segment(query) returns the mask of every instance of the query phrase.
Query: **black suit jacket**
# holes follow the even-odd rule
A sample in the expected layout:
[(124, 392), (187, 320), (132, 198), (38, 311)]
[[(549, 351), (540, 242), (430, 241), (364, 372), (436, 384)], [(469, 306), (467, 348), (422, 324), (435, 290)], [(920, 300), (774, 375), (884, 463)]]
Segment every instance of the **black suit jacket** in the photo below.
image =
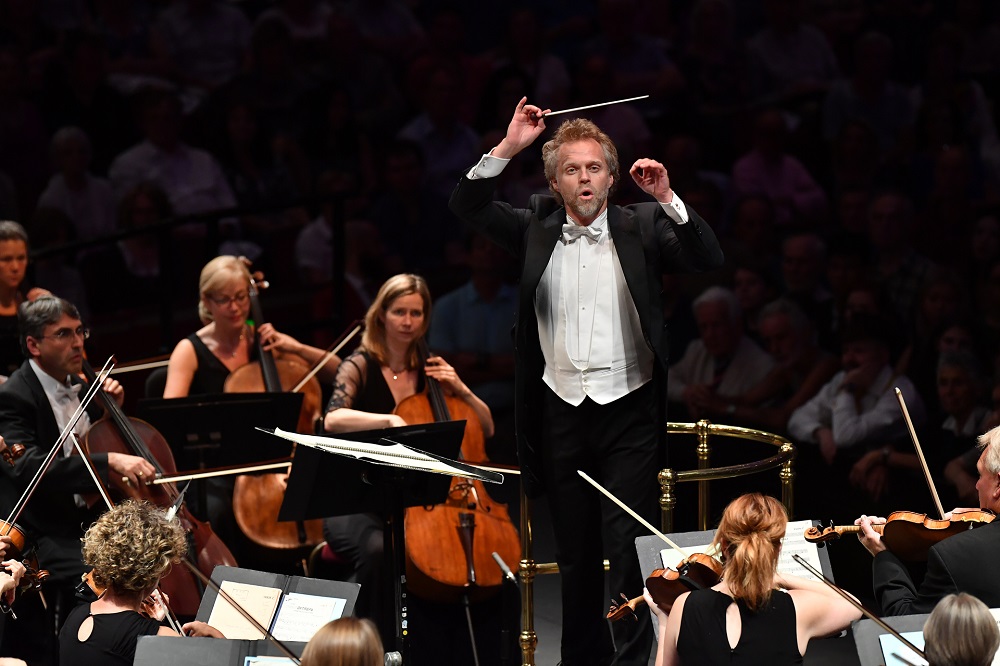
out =
[(978, 598), (991, 608), (1000, 607), (1000, 571), (995, 564), (1000, 561), (1000, 520), (948, 538), (934, 545), (929, 551), (926, 575), (918, 590), (903, 562), (889, 551), (880, 552), (874, 559), (873, 574), (875, 593), (884, 614), (891, 616), (931, 612), (938, 601), (949, 593), (965, 592)]
[[(52, 462), (17, 522), (28, 531), (31, 538), (37, 543), (40, 566), (51, 571), (54, 578), (66, 576), (71, 578), (74, 571), (83, 570), (79, 539), (97, 514), (93, 511), (77, 507), (73, 498), (74, 493), (95, 493), (96, 489), (83, 461), (77, 456), (63, 457), (61, 450)], [(12, 466), (0, 461), (3, 477), (0, 481), (0, 506), (3, 520), (7, 517), (40, 467), (60, 433), (50, 405), (42, 387), (29, 362), (25, 361), (0, 388), (0, 434), (8, 445), (22, 442), (27, 450)], [(105, 483), (108, 477), (107, 454), (94, 454), (92, 458)], [(98, 419), (99, 413), (92, 409), (89, 413), (92, 421)]]
[[(521, 260), (518, 312), (514, 328), (514, 342), (516, 355), (515, 408), (519, 462), (526, 493), (534, 497), (544, 492), (539, 455), (544, 361), (540, 347), (534, 305), (535, 292), (566, 221), (566, 211), (550, 196), (534, 195), (527, 209), (516, 209), (505, 203), (492, 201), (496, 178), (472, 179), (462, 177), (451, 198), (450, 207), (456, 215)], [(662, 271), (683, 272), (720, 268), (723, 263), (723, 255), (713, 230), (689, 207), (689, 223), (676, 225), (656, 202), (625, 206), (608, 206), (608, 226), (627, 284), (638, 313), (644, 338), (657, 357), (654, 379), (659, 393), (663, 393), (668, 362), (668, 346), (661, 305)], [(665, 398), (657, 402), (665, 407), (661, 422), (666, 423)]]

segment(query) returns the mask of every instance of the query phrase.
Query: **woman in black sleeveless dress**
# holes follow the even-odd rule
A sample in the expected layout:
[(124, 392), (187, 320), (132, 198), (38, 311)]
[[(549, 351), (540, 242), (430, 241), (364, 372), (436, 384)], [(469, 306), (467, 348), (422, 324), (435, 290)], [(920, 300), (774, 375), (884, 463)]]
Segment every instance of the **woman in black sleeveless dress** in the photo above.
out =
[[(365, 317), (365, 330), (359, 349), (345, 358), (338, 369), (333, 392), (324, 420), (325, 431), (336, 433), (403, 426), (406, 421), (392, 413), (398, 403), (423, 390), (425, 375), (440, 381), (444, 390), (467, 402), (479, 418), (485, 438), (493, 435), (494, 425), (489, 407), (464, 384), (451, 366), (439, 357), (431, 356), (422, 367), (417, 350), (429, 327), (431, 299), (427, 284), (419, 275), (401, 274), (388, 279), (381, 287)], [(350, 561), (354, 568), (354, 580), (361, 584), (362, 591), (357, 604), (357, 614), (374, 619), (386, 637), (391, 636), (391, 619), (382, 603), (385, 581), (382, 570), (383, 528), (381, 519), (373, 514), (356, 514), (329, 518), (324, 522), (324, 535), (330, 548)]]
[(724, 513), (713, 543), (723, 560), (723, 579), (717, 586), (679, 595), (668, 616), (659, 610), (647, 592), (646, 600), (659, 619), (659, 644), (656, 666), (690, 665), (713, 666), (778, 666), (801, 664), (809, 639), (839, 632), (862, 615), (859, 611), (823, 583), (777, 573), (778, 558), (787, 523), (784, 507), (774, 498), (755, 493), (742, 496), (730, 503)]
[[(92, 566), (94, 582), (106, 591), (96, 602), (79, 605), (70, 612), (59, 634), (60, 666), (123, 666), (133, 664), (138, 637), (145, 635), (178, 636), (176, 632), (161, 624), (167, 610), (162, 597), (155, 591), (163, 574), (186, 554), (187, 546), (184, 530), (177, 521), (167, 521), (163, 510), (149, 503), (126, 500), (101, 516), (87, 531), (83, 539), (83, 556), (85, 564)], [(202, 622), (192, 622), (183, 628), (193, 635), (222, 637), (219, 632)], [(145, 613), (141, 611), (144, 601), (148, 601)]]

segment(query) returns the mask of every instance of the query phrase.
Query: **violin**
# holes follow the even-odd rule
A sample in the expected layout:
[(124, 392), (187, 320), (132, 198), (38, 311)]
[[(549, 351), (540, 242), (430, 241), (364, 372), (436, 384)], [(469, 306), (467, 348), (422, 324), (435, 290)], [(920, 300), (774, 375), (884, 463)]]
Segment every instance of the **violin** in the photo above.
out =
[[(950, 520), (933, 518), (921, 513), (906, 511), (896, 511), (889, 515), (886, 523), (872, 525), (873, 530), (882, 535), (882, 540), (888, 548), (903, 561), (912, 562), (923, 562), (927, 560), (928, 551), (934, 544), (956, 534), (993, 521), (996, 516), (988, 510), (969, 509), (954, 511)], [(804, 537), (807, 542), (823, 545), (845, 534), (858, 534), (861, 529), (859, 525), (831, 525), (824, 528), (812, 526), (805, 530)]]
[[(6, 559), (19, 560), (25, 568), (25, 572), (18, 586), (19, 591), (32, 590), (40, 590), (42, 583), (49, 577), (49, 571), (40, 569), (34, 551), (34, 546), (26, 547), (28, 544), (26, 535), (19, 525), (0, 520), (0, 536), (9, 536), (12, 544), (6, 553)], [(26, 449), (22, 443), (8, 445), (0, 440), (0, 457), (12, 467), (19, 458), (24, 455)], [(0, 598), (0, 612), (7, 614), (12, 611), (6, 601)]]
[[(664, 613), (669, 614), (675, 600), (683, 593), (713, 587), (722, 580), (723, 564), (717, 559), (704, 553), (694, 553), (681, 561), (676, 568), (655, 569), (645, 581), (645, 585), (655, 603)], [(629, 615), (637, 620), (635, 613), (638, 607), (646, 603), (643, 595), (629, 599), (622, 593), (623, 603), (613, 602), (606, 617), (611, 621), (616, 621)]]
[[(85, 587), (89, 594), (80, 595), (86, 597), (90, 597), (92, 601), (100, 599), (106, 594), (106, 588), (98, 584), (94, 579), (93, 570), (91, 570), (81, 576), (81, 583), (78, 587), (78, 592), (83, 592)], [(138, 612), (143, 615), (149, 618), (156, 619), (156, 602), (150, 595), (142, 600)]]
[[(507, 562), (521, 560), (520, 539), (505, 505), (492, 501), (481, 481), (453, 477), (448, 498), (444, 504), (428, 507), (409, 507), (404, 516), (407, 586), (414, 594), (433, 601), (455, 603), (467, 596), (471, 602), (485, 599), (499, 591), (504, 576), (492, 557), (494, 550)], [(465, 431), (461, 448), (461, 459), (472, 462), (486, 462), (483, 431), (477, 415), (465, 401), (453, 396), (446, 396), (437, 380), (427, 376), (425, 391), (409, 397), (399, 403), (394, 411), (409, 424), (465, 419)], [(425, 343), (421, 341), (421, 357), (424, 361), (429, 355)]]
[[(890, 514), (885, 524), (872, 525), (873, 530), (882, 535), (882, 540), (886, 547), (902, 560), (912, 562), (926, 562), (930, 548), (940, 541), (964, 531), (993, 521), (995, 515), (990, 511), (978, 509), (958, 510), (953, 511), (950, 520), (946, 518), (941, 502), (901, 391), (896, 386), (895, 394), (931, 495), (941, 519), (932, 518), (923, 513), (897, 511)], [(831, 525), (825, 528), (810, 527), (804, 533), (805, 540), (812, 543), (824, 544), (837, 539), (843, 534), (860, 532), (860, 525), (839, 526)]]

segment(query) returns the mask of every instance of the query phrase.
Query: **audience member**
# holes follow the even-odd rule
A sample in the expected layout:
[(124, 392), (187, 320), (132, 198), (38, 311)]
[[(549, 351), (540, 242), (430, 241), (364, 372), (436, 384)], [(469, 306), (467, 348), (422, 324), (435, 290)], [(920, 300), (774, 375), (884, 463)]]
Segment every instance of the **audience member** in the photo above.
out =
[(668, 400), (683, 404), (692, 418), (701, 418), (711, 401), (717, 397), (725, 399), (742, 395), (761, 382), (772, 369), (774, 362), (770, 356), (744, 334), (740, 309), (733, 291), (720, 287), (711, 287), (695, 299), (693, 308), (699, 331), (699, 338), (689, 345), (682, 359), (671, 366), (668, 376)]
[(783, 433), (793, 412), (818, 393), (839, 369), (838, 359), (818, 345), (814, 326), (794, 302), (784, 299), (780, 299), (767, 304), (759, 313), (759, 332), (765, 348), (775, 361), (775, 366), (761, 382), (742, 395), (726, 400), (718, 398), (708, 403), (706, 410), (713, 418), (725, 415), (738, 423), (755, 425), (774, 433)]
[[(923, 402), (908, 378), (894, 375), (891, 365), (885, 320), (875, 315), (857, 316), (847, 323), (842, 333), (842, 369), (815, 396), (792, 413), (787, 426), (789, 435), (800, 445), (798, 465), (804, 476), (811, 479), (808, 501), (832, 502), (835, 488), (842, 488), (855, 462), (871, 450), (881, 449), (894, 440), (906, 436), (905, 426), (893, 388), (898, 388), (902, 392), (915, 425), (921, 426), (925, 419)], [(885, 470), (878, 467), (869, 473), (884, 476)], [(869, 480), (869, 487), (876, 487), (876, 480)]]
[(900, 192), (884, 192), (872, 201), (868, 215), (868, 237), (875, 254), (875, 276), (881, 283), (893, 305), (897, 316), (908, 325), (912, 322), (912, 317), (919, 293), (933, 266), (929, 260), (916, 252), (912, 246), (915, 232), (913, 203)]
[(92, 156), (92, 146), (89, 138), (84, 131), (76, 127), (64, 127), (54, 134), (51, 143), (51, 156), (55, 172), (38, 202), (38, 206), (58, 209), (71, 220), (77, 239), (86, 240), (112, 233), (115, 229), (115, 201), (109, 182), (105, 179), (94, 176), (89, 170)]
[(767, 196), (774, 206), (776, 225), (781, 228), (792, 226), (814, 228), (824, 225), (828, 212), (828, 201), (826, 195), (803, 164), (796, 158), (786, 152), (787, 126), (783, 113), (776, 109), (767, 109), (758, 114), (754, 125), (752, 149), (733, 165), (733, 187), (737, 195), (760, 194)]
[(153, 27), (154, 37), (152, 41), (155, 55), (167, 63), (172, 77), (200, 93), (210, 91), (233, 78), (243, 64), (250, 39), (251, 23), (240, 9), (220, 0), (177, 0), (164, 9), (157, 18)]

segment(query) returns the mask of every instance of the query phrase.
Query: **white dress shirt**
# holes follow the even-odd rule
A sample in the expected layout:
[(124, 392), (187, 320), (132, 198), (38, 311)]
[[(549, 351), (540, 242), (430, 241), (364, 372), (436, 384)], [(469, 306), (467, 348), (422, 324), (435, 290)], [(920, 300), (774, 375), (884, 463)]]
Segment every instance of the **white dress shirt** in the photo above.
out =
[[(654, 354), (643, 336), (636, 307), (627, 286), (619, 259), (607, 225), (607, 209), (588, 226), (588, 232), (572, 239), (566, 231), (556, 244), (536, 290), (534, 304), (538, 324), (539, 340), (545, 363), (542, 379), (550, 389), (570, 405), (579, 406), (587, 396), (599, 404), (607, 404), (642, 386), (652, 378)], [(492, 177), (501, 173), (509, 160), (486, 155), (466, 174), (469, 179)], [(687, 210), (675, 194), (671, 203), (661, 205), (669, 217), (679, 224), (688, 222)], [(579, 226), (568, 214), (565, 228)]]
[[(51, 407), (58, 428), (61, 433), (69, 422), (80, 404), (79, 392), (83, 385), (72, 385), (67, 377), (64, 383), (60, 382), (47, 373), (32, 359), (28, 362), (42, 386)], [(91, 425), (89, 415), (84, 411), (73, 430), (80, 441), (89, 430)], [(72, 440), (68, 438), (63, 445), (63, 456), (71, 455), (73, 448)]]

